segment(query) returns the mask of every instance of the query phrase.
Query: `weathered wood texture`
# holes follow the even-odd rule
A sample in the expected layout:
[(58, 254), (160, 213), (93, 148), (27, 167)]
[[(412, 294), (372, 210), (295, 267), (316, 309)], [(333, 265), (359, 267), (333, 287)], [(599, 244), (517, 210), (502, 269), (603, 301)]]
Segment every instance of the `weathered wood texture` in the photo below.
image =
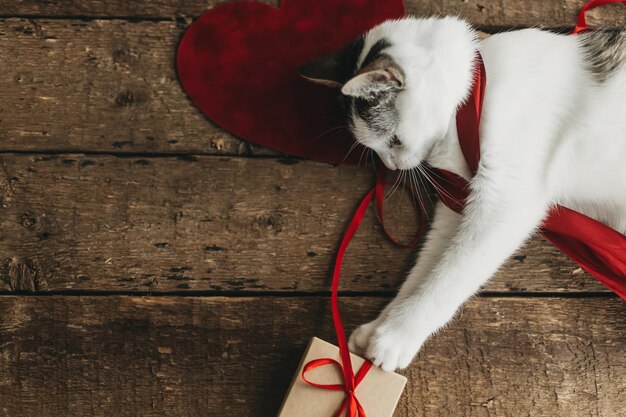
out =
[[(212, 157), (127, 158), (104, 156), (57, 155), (0, 155), (0, 172), (0, 252), (4, 266), (0, 286), (6, 290), (64, 290), (171, 291), (184, 290), (323, 291), (328, 289), (332, 257), (357, 202), (372, 184), (373, 176), (369, 170), (292, 160)], [(497, 279), (486, 288), (490, 291), (537, 292), (605, 290), (546, 242), (536, 239), (507, 264)], [(396, 288), (413, 261), (412, 252), (395, 248), (383, 238), (373, 214), (368, 217), (347, 255), (342, 288), (348, 291), (383, 291)], [(411, 205), (394, 197), (387, 206), (391, 227), (405, 238), (416, 228)]]
[(0, 21), (0, 90), (3, 96), (0, 106), (0, 150), (58, 150), (112, 152), (175, 152), (240, 154), (249, 152), (248, 145), (214, 126), (188, 100), (177, 80), (174, 65), (176, 45), (183, 30), (173, 22), (153, 22), (53, 20), (8, 19)]
[[(307, 341), (313, 334), (333, 340), (327, 298), (292, 298), (48, 297), (1, 297), (0, 302), (0, 408), (5, 416), (209, 416), (274, 417)], [(395, 417), (432, 416), (591, 416), (618, 417), (626, 414), (626, 303), (613, 297), (600, 299), (517, 298), (472, 300), (458, 319), (425, 345), (416, 362), (405, 372), (410, 379)], [(344, 314), (351, 327), (372, 317), (386, 300), (378, 298), (342, 299)]]
[[(192, 106), (177, 81), (174, 67), (175, 49), (184, 28), (173, 21), (157, 22), (99, 21), (30, 19), (1, 19), (0, 24), (0, 87), (4, 97), (0, 104), (0, 150), (52, 150), (106, 152), (164, 152), (214, 154), (230, 154), (269, 153), (263, 149), (253, 147), (216, 127)], [(553, 2), (532, 3), (540, 9), (544, 3), (558, 9)], [(527, 5), (524, 10), (532, 10), (532, 5)], [(122, 2), (131, 6), (135, 2)]]
[[(538, 25), (566, 27), (573, 25), (578, 12), (587, 0), (504, 0), (498, 1), (480, 0), (406, 0), (407, 12), (419, 15), (448, 14), (458, 14), (475, 24), (489, 26), (534, 26)], [(13, 1), (9, 0), (0, 0), (0, 15), (5, 16), (18, 15), (41, 16), (74, 16), (123, 17), (161, 19), (169, 19), (179, 16), (196, 17), (209, 8), (225, 1), (219, 0), (141, 0), (136, 1), (116, 0), (105, 2), (94, 0), (47, 1), (33, 0)], [(624, 14), (614, 6), (610, 6), (605, 9), (591, 12), (591, 23), (609, 25), (624, 24)], [(262, 2), (274, 5), (280, 4), (275, 0), (263, 0)]]
[[(372, 183), (368, 171), (276, 158), (258, 159), (234, 157), (157, 156), (161, 154), (272, 155), (270, 151), (246, 144), (213, 125), (191, 105), (177, 82), (174, 68), (175, 48), (188, 22), (219, 0), (0, 1), (0, 136), (0, 151), (34, 151), (37, 155), (0, 154), (0, 292), (20, 291), (176, 293), (180, 297), (84, 296), (0, 296), (0, 416), (274, 416), (308, 338), (317, 335), (332, 340), (328, 299), (304, 294), (327, 290), (334, 251), (358, 200)], [(610, 295), (586, 298), (583, 293), (607, 291), (545, 241), (537, 238), (511, 260), (486, 290), (495, 293), (580, 293), (575, 298), (487, 297), (472, 300), (458, 319), (429, 342), (407, 374), (410, 381), (395, 416), (626, 416), (626, 304)], [(530, 26), (571, 27), (584, 0), (547, 1), (409, 0), (407, 10), (422, 15), (456, 13), (487, 29)], [(342, 291), (384, 294), (395, 290), (413, 261), (413, 255), (384, 241), (371, 212), (347, 255)], [(349, 297), (340, 301), (349, 328), (373, 318), (389, 298)], [(408, 206), (387, 205), (393, 229), (406, 238), (414, 228)], [(591, 24), (623, 25), (626, 12), (615, 6), (592, 13)], [(265, 297), (181, 297), (189, 290), (231, 295), (252, 291)], [(77, 152), (140, 153), (147, 157), (84, 156)]]

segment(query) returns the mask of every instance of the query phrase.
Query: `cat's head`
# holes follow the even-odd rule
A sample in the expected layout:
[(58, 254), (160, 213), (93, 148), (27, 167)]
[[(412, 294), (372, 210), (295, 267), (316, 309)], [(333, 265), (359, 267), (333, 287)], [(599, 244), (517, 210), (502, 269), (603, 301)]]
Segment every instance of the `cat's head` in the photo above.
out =
[(374, 150), (389, 169), (411, 169), (427, 158), (436, 141), (444, 137), (450, 127), (457, 108), (467, 96), (471, 84), (473, 62), (476, 54), (475, 33), (468, 24), (455, 18), (448, 17), (441, 19), (424, 19), (408, 18), (384, 22), (368, 32), (336, 54), (327, 56), (303, 66), (300, 70), (302, 75), (318, 83), (339, 88), (343, 99), (348, 124), (356, 139), (362, 144)]

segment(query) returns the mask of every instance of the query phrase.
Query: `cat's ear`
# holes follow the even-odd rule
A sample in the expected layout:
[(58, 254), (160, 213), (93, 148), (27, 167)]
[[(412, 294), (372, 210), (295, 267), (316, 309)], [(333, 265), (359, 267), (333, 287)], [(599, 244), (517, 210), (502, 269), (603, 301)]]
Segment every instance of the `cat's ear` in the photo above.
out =
[(341, 89), (341, 91), (344, 95), (361, 98), (372, 98), (382, 93), (396, 92), (404, 88), (404, 73), (398, 64), (390, 57), (386, 55), (380, 55), (377, 59), (362, 69), (358, 71), (356, 75), (345, 83)]
[(342, 51), (335, 54), (325, 56), (314, 61), (307, 63), (299, 68), (299, 74), (311, 81), (323, 85), (336, 88), (341, 88), (345, 75), (343, 71), (345, 64), (343, 61), (344, 57)]

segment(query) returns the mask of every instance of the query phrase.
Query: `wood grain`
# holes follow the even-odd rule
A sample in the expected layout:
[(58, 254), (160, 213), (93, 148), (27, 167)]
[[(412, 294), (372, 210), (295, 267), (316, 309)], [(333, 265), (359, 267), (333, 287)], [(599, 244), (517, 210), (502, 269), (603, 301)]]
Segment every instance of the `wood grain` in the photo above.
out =
[[(0, 287), (6, 290), (43, 291), (48, 290), (141, 291), (326, 291), (329, 287), (329, 276), (335, 250), (357, 203), (373, 182), (371, 170), (292, 160), (212, 157), (149, 158), (71, 155), (0, 155), (0, 251), (2, 264)], [(510, 292), (558, 292), (605, 291), (601, 286), (543, 240), (535, 239), (511, 260), (486, 290)], [(348, 291), (394, 291), (414, 261), (411, 251), (397, 249), (383, 238), (374, 215), (370, 213), (347, 254), (342, 289)], [(402, 239), (408, 239), (415, 230), (415, 218), (409, 202), (397, 193), (387, 204), (390, 226)]]
[[(327, 299), (316, 297), (293, 298), (69, 297), (0, 297), (0, 408), (5, 416), (217, 416), (274, 417), (308, 339), (314, 335), (333, 340)], [(616, 417), (626, 414), (626, 355), (626, 303), (611, 297), (599, 299), (517, 298), (472, 300), (457, 320), (430, 341), (407, 372), (409, 381), (395, 417), (424, 416), (593, 416)], [(341, 299), (343, 311), (349, 328), (371, 318), (386, 300), (383, 298)]]
[[(333, 340), (328, 299), (329, 276), (336, 246), (359, 199), (372, 184), (369, 171), (289, 159), (239, 140), (215, 126), (193, 107), (178, 84), (174, 67), (176, 45), (191, 19), (222, 0), (19, 0), (0, 0), (0, 203), (0, 295), (0, 358), (0, 417), (87, 416), (275, 416), (308, 339), (314, 335)], [(395, 416), (568, 416), (620, 417), (626, 415), (626, 305), (542, 239), (535, 238), (511, 260), (485, 289), (488, 295), (471, 300), (454, 323), (427, 343), (414, 364), (405, 373), (410, 380)], [(386, 243), (371, 212), (347, 254), (343, 277), (341, 307), (349, 329), (376, 316), (413, 262), (414, 254)], [(407, 11), (420, 15), (457, 14), (490, 32), (513, 27), (571, 27), (584, 0), (408, 0)], [(407, 199), (398, 193), (386, 203), (391, 228), (406, 239), (416, 227)], [(626, 11), (618, 5), (591, 12), (591, 25), (624, 26)]]
[(175, 22), (153, 22), (54, 20), (5, 19), (0, 21), (0, 89), (4, 97), (0, 104), (0, 150), (76, 151), (105, 152), (153, 152), (227, 154), (249, 154), (249, 146), (211, 123), (190, 103), (178, 82), (174, 68), (176, 46), (183, 31)]
[[(251, 146), (220, 129), (205, 118), (189, 101), (177, 81), (174, 65), (176, 47), (185, 25), (173, 21), (139, 22), (120, 20), (98, 20), (0, 19), (0, 86), (3, 96), (0, 106), (0, 151), (50, 151), (136, 153), (151, 152), (240, 155), (273, 153), (265, 149)], [(65, 5), (69, 3), (36, 2), (41, 5)], [(457, 1), (462, 5), (474, 3)], [(122, 2), (131, 6), (136, 2)]]
[[(436, 14), (452, 14), (459, 15), (478, 25), (499, 27), (516, 26), (545, 26), (568, 27), (574, 25), (578, 12), (587, 0), (503, 0), (497, 1), (479, 0), (406, 0), (407, 12), (425, 16)], [(139, 0), (135, 1), (115, 0), (104, 2), (97, 0), (78, 0), (56, 1), (24, 0), (20, 1), (0, 0), (0, 12), (2, 16), (21, 15), (37, 16), (86, 17), (122, 17), (160, 19), (170, 19), (183, 16), (196, 17), (209, 8), (225, 1), (221, 0)], [(616, 6), (607, 6), (605, 9), (591, 12), (591, 23), (609, 25), (624, 25), (626, 14)], [(278, 5), (278, 0), (264, 0), (263, 3)]]
[[(406, 0), (407, 12), (420, 16), (443, 15), (457, 15), (468, 20), (472, 24), (496, 28), (521, 27), (544, 27), (569, 28), (575, 26), (580, 9), (590, 0), (497, 0)], [(588, 12), (588, 25), (593, 26), (621, 27), (626, 24), (626, 9), (621, 5), (607, 5), (601, 8)]]

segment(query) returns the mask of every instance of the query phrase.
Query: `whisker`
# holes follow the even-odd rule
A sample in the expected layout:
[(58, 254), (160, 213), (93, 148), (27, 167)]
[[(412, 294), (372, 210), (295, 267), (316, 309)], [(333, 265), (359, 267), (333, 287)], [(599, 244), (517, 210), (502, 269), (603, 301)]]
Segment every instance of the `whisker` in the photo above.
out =
[(416, 183), (418, 180), (422, 190), (418, 189), (418, 193), (419, 193), (421, 198), (421, 190), (425, 193), (428, 198), (431, 208), (434, 204), (428, 185), (428, 184), (421, 174), (420, 174), (419, 170), (414, 169), (414, 175), (416, 179)]
[(422, 214), (423, 212), (427, 220), (431, 220), (423, 198), (422, 195), (422, 191), (428, 196), (428, 200), (431, 208), (433, 205), (433, 201), (428, 191), (428, 187), (424, 180), (419, 173), (414, 169), (412, 170), (417, 189), (417, 198), (419, 198), (422, 209)]
[[(414, 181), (415, 178), (412, 170), (409, 171), (410, 187), (410, 192), (412, 201), (415, 207), (417, 205), (416, 198), (414, 191), (414, 190), (418, 193), (417, 197), (420, 201), (419, 190), (417, 186)], [(420, 203), (421, 205), (421, 200)]]
[[(394, 188), (396, 184), (399, 179), (397, 176), (394, 182), (391, 187), (385, 190), (384, 200), (386, 201), (391, 195)], [(385, 181), (384, 178), (383, 181)]]
[[(362, 159), (365, 153), (368, 148), (364, 146), (360, 156), (359, 159), (357, 167), (360, 168)], [(367, 159), (366, 160), (367, 162)]]
[(317, 120), (322, 120), (338, 122), (344, 124), (346, 123), (346, 119), (339, 119), (328, 117), (318, 117)]
[[(419, 191), (414, 181), (414, 177), (412, 174), (412, 169), (404, 170), (406, 173), (406, 179), (408, 182), (408, 187), (405, 183), (404, 189), (410, 196), (413, 207), (418, 207), (418, 204), (423, 207), (422, 202), (419, 196)], [(418, 192), (416, 197), (414, 190)]]
[(322, 136), (332, 131), (340, 130), (346, 128), (343, 126), (334, 126), (329, 128), (325, 131), (323, 132), (318, 136)]
[(364, 147), (364, 152), (363, 150), (359, 159), (359, 163), (358, 166), (360, 167), (362, 162), (364, 167), (367, 167), (369, 158), (369, 154), (371, 151), (371, 149), (365, 146)]
[(387, 200), (391, 198), (394, 195), (398, 188), (399, 188), (401, 179), (403, 179), (405, 173), (404, 171), (400, 171), (400, 175), (396, 175), (396, 180), (393, 185), (388, 196), (386, 196), (385, 200)]
[(447, 191), (439, 186), (438, 185), (426, 171), (420, 166), (417, 167), (422, 174), (425, 180), (429, 183), (439, 192), (449, 197), (449, 198), (453, 198)]
[[(437, 174), (435, 172), (430, 166), (426, 165), (421, 167), (423, 168), (423, 170), (433, 176)], [(438, 178), (440, 178), (449, 184), (455, 185), (454, 184), (444, 176), (441, 176), (437, 175)]]
[(334, 126), (336, 127), (332, 127), (321, 133), (316, 137), (315, 136), (314, 141), (317, 141), (321, 139), (326, 135), (333, 133), (330, 137), (325, 139), (329, 140), (333, 137), (334, 137), (338, 134), (342, 133), (345, 131), (349, 131), (349, 129), (345, 126)]
[(342, 165), (346, 160), (351, 153), (359, 144), (359, 143), (355, 141), (348, 151), (344, 158), (342, 160), (340, 164), (338, 165)]
[(427, 172), (427, 171), (421, 168), (421, 166), (418, 166), (426, 179), (434, 186), (437, 191), (444, 195), (452, 200), (457, 203), (461, 203), (443, 188), (437, 184)]

